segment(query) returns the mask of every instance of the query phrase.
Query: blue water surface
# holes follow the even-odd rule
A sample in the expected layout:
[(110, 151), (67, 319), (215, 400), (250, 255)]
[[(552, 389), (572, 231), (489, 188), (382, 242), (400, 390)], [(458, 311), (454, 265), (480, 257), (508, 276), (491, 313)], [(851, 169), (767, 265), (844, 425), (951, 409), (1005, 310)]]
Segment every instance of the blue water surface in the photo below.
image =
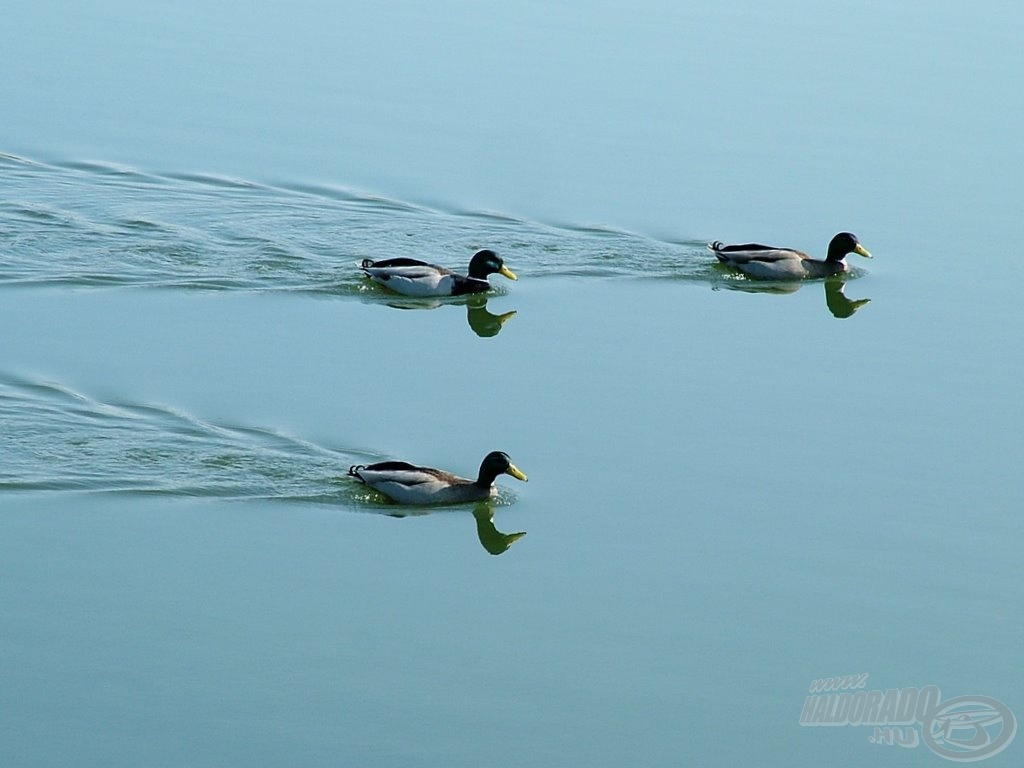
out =
[[(0, 687), (0, 753), (4, 765), (670, 766), (936, 764), (942, 759), (923, 741), (931, 721), (899, 725), (921, 736), (916, 748), (876, 742), (875, 726), (800, 724), (813, 680), (867, 673), (866, 691), (938, 686), (944, 699), (990, 696), (1004, 707), (990, 739), (1024, 713), (1020, 461), (1022, 353), (1016, 341), (1019, 141), (1024, 116), (1016, 80), (1022, 13), (1012, 5), (762, 4), (503, 4), (442, 3), (135, 4), (109, 0), (73, 6), (45, 1), (7, 8), (0, 83)], [(488, 450), (506, 450), (531, 480), (502, 479), (493, 503), (434, 509), (397, 507), (345, 477), (347, 466), (395, 457), (472, 475)], [(406, 301), (366, 282), (354, 267), (363, 257), (414, 256), (460, 268), (482, 247), (494, 247), (520, 276), (473, 300)], [(758, 285), (717, 265), (704, 243), (761, 241), (821, 254), (837, 231), (854, 230), (875, 256), (838, 281)], [(991, 766), (1019, 764), (1019, 741), (987, 757), (982, 739), (965, 749)]]

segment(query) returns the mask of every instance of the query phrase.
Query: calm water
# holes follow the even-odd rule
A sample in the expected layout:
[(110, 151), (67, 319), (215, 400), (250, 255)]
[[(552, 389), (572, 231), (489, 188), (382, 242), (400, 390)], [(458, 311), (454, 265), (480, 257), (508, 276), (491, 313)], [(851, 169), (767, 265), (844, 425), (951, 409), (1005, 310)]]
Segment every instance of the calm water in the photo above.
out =
[[(990, 697), (1024, 718), (1021, 412), (1015, 246), (1022, 238), (1017, 185), (1024, 117), (1015, 77), (1023, 16), (1015, 6), (900, 8), (868, 3), (825, 9), (809, 4), (555, 8), (524, 1), (496, 10), (465, 3), (383, 3), (358, 11), (310, 1), (246, 14), (189, 3), (139, 8), (112, 1), (72, 8), (43, 2), (7, 10), (0, 102), (0, 481), (0, 756), (4, 765), (618, 766), (947, 764), (931, 748), (870, 743), (873, 726), (800, 727), (812, 680), (867, 672), (867, 690), (938, 686), (943, 698)], [(433, 510), (395, 507), (344, 477), (348, 464), (397, 457), (471, 474), (489, 450), (507, 450), (531, 482), (505, 481), (494, 503)], [(845, 281), (761, 286), (719, 269), (704, 242), (761, 240), (820, 253), (837, 230), (853, 229), (874, 254)], [(475, 300), (411, 301), (389, 295), (356, 276), (358, 259), (406, 254), (460, 267), (479, 247), (495, 247), (520, 277)], [(1018, 739), (982, 764), (1019, 765)]]

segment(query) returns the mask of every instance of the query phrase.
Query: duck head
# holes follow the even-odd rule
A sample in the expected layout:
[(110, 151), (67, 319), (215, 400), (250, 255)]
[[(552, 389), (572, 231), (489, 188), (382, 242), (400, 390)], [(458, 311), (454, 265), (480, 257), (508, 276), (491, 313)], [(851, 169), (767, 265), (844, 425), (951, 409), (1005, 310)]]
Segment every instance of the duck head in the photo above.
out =
[(527, 476), (514, 465), (506, 453), (499, 451), (495, 451), (488, 454), (481, 463), (477, 484), (489, 488), (499, 474), (507, 474), (523, 482), (527, 482)]
[(496, 273), (500, 274), (511, 280), (517, 280), (517, 276), (505, 265), (501, 257), (488, 248), (477, 252), (470, 261), (468, 272), (469, 277), (486, 280), (489, 275)]
[(860, 244), (857, 238), (854, 234), (847, 232), (840, 232), (833, 237), (829, 245), (826, 260), (828, 262), (835, 262), (842, 261), (848, 253), (856, 253), (866, 258), (872, 258), (871, 254)]

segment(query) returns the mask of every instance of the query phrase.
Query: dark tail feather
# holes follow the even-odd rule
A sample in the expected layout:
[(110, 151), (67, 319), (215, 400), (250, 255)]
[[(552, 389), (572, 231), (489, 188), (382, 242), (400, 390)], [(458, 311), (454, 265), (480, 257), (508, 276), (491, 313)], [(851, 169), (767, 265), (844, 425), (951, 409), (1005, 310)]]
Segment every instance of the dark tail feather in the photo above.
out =
[(365, 465), (354, 465), (349, 467), (348, 472), (347, 471), (348, 476), (356, 478), (362, 482), (362, 479), (358, 473), (359, 471), (365, 469)]
[(374, 266), (374, 261), (368, 258), (364, 258), (360, 264), (360, 269), (365, 269), (370, 268)]
[(715, 255), (718, 260), (723, 263), (727, 261), (727, 257), (721, 252), (726, 246), (720, 241), (716, 240), (707, 246)]

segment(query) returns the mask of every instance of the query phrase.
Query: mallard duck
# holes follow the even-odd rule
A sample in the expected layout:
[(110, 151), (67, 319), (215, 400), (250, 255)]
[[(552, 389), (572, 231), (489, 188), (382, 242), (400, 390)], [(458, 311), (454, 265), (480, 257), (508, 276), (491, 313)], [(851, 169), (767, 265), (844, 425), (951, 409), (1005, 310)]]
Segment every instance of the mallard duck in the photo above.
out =
[(517, 276), (505, 265), (501, 257), (490, 249), (477, 251), (470, 262), (467, 276), (460, 275), (446, 268), (409, 258), (401, 257), (375, 261), (365, 258), (360, 264), (360, 269), (372, 280), (396, 292), (410, 296), (455, 296), (472, 293), (481, 293), (490, 289), (488, 275), (499, 273), (511, 280), (517, 280)]
[(485, 500), (496, 493), (493, 483), (498, 475), (504, 473), (526, 482), (528, 477), (511, 463), (509, 456), (505, 452), (495, 451), (488, 454), (481, 463), (478, 476), (475, 481), (438, 469), (417, 466), (401, 461), (388, 461), (367, 465), (356, 465), (349, 468), (348, 474), (399, 503), (410, 504), (449, 504)]
[(752, 277), (762, 279), (788, 280), (825, 277), (845, 272), (848, 268), (844, 260), (847, 254), (856, 253), (866, 258), (871, 258), (871, 254), (860, 244), (856, 236), (847, 232), (841, 232), (834, 236), (830, 242), (825, 260), (814, 259), (800, 251), (751, 243), (739, 245), (725, 245), (719, 241), (712, 242), (708, 247), (721, 263), (739, 270)]

